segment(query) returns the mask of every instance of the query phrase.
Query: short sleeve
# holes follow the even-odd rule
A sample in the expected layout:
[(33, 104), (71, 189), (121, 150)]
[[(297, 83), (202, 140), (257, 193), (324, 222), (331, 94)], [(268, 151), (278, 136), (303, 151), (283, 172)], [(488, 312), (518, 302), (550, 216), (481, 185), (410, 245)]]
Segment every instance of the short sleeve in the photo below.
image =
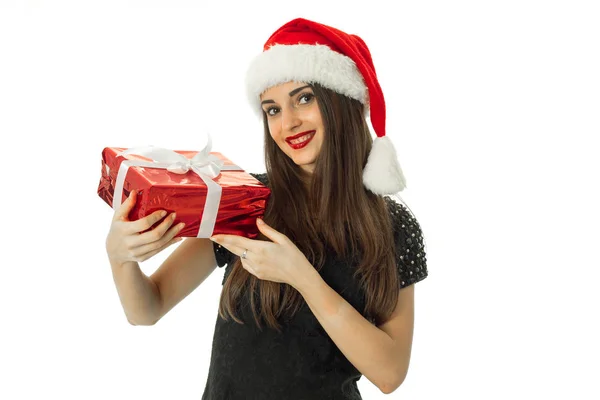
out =
[(425, 241), (420, 225), (414, 215), (402, 204), (388, 197), (385, 197), (390, 211), (395, 244), (396, 256), (396, 263), (398, 268), (400, 283), (400, 288), (407, 287), (424, 279), (428, 276)]
[(224, 247), (214, 242), (213, 241), (213, 246), (217, 263), (217, 266), (221, 268), (230, 263), (233, 255), (231, 252)]

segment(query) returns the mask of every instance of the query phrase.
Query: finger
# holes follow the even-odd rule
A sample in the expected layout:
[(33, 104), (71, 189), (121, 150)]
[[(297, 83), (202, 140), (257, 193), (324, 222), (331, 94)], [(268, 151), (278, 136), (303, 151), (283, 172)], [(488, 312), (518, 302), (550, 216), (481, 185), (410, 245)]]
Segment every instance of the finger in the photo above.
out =
[(251, 239), (244, 237), (236, 235), (229, 235), (222, 234), (218, 235), (214, 235), (211, 239), (216, 239), (216, 242), (220, 244), (229, 249), (231, 248), (242, 249), (242, 250), (248, 249), (253, 252), (257, 253), (269, 243), (271, 243), (267, 241)]
[(129, 221), (128, 216), (131, 210), (135, 204), (137, 194), (134, 188), (130, 193), (126, 200), (116, 209), (114, 215), (113, 220)]
[(279, 232), (264, 222), (261, 218), (257, 218), (256, 222), (259, 229), (264, 235), (270, 239), (275, 243), (282, 244), (288, 240), (287, 236)]
[[(168, 222), (172, 223), (174, 219), (170, 220), (168, 216), (165, 219), (166, 211), (164, 210), (157, 210), (152, 213), (148, 215), (137, 220), (132, 221), (128, 223), (127, 233), (131, 234), (136, 233), (142, 232), (147, 230), (154, 226), (157, 222), (164, 218), (163, 222), (167, 221)], [(168, 225), (163, 231), (163, 233), (168, 229)], [(155, 229), (159, 227), (157, 226)]]
[(134, 257), (134, 260), (138, 262), (142, 262), (150, 258), (175, 243), (179, 242), (183, 238), (175, 238), (155, 249), (145, 253), (141, 253), (141, 255), (136, 257)]
[(247, 259), (242, 259), (242, 262), (241, 262), (244, 269), (245, 269), (250, 273), (255, 276), (256, 276), (256, 272), (253, 267), (248, 261)]
[[(179, 227), (180, 224), (171, 228), (158, 239), (153, 241), (154, 237), (145, 235), (150, 234), (154, 231), (150, 231), (138, 236), (139, 237), (132, 237), (135, 242), (131, 242), (130, 248), (132, 249), (131, 252), (133, 256), (139, 256), (150, 252), (162, 247), (167, 243), (175, 239), (175, 236), (183, 229)], [(145, 237), (146, 238), (141, 244), (136, 246), (134, 243), (140, 243), (138, 242)]]
[[(224, 247), (232, 253), (237, 256), (240, 257), (247, 248), (243, 248), (232, 244), (228, 244), (218, 243), (219, 244), (223, 247)], [(247, 255), (251, 252), (250, 251), (249, 249)]]
[(174, 212), (168, 216), (157, 226), (151, 230), (138, 235), (134, 239), (132, 243), (133, 246), (139, 246), (163, 240), (169, 240), (175, 236), (180, 232), (184, 224), (180, 223), (174, 226), (173, 226), (176, 216)]

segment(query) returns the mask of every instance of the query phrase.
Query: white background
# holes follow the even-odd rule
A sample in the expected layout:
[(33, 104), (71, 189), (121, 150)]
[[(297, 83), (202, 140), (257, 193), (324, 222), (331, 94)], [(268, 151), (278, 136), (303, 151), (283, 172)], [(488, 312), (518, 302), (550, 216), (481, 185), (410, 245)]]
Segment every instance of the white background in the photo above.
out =
[[(426, 240), (429, 277), (417, 285), (415, 332), (410, 372), (403, 386), (387, 397), (364, 377), (358, 383), (364, 399), (462, 399), (599, 398), (598, 377), (599, 235), (598, 146), (594, 141), (600, 133), (599, 14), (593, 1), (439, 1), (395, 2), (303, 1), (202, 2), (184, 1), (2, 1), (0, 7), (0, 131), (3, 144), (1, 194), (3, 221), (1, 284), (0, 399), (200, 399), (206, 380), (223, 270), (217, 270), (201, 286), (153, 327), (129, 326), (121, 307), (104, 247), (113, 210), (97, 196), (102, 148), (148, 145), (195, 150), (203, 146), (206, 132), (213, 134), (213, 147), (250, 172), (263, 172), (262, 127), (246, 102), (243, 83), (247, 65), (273, 31), (295, 17), (309, 18), (361, 36), (369, 44), (388, 106), (387, 133), (396, 146), (408, 187), (401, 195), (420, 221)], [(175, 246), (141, 264), (144, 273), (152, 274)]]

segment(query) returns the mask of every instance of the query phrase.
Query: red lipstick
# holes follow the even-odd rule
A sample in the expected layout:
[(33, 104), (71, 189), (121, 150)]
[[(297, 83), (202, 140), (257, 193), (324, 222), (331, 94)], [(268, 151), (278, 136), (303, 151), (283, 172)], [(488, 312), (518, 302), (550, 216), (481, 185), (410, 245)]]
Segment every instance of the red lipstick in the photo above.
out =
[[(294, 149), (300, 149), (304, 147), (314, 138), (316, 131), (314, 130), (312, 131), (306, 131), (293, 136), (289, 137), (285, 139), (288, 144)], [(310, 135), (310, 137), (302, 142), (301, 143), (293, 144), (289, 141), (294, 140), (300, 138), (307, 135)]]

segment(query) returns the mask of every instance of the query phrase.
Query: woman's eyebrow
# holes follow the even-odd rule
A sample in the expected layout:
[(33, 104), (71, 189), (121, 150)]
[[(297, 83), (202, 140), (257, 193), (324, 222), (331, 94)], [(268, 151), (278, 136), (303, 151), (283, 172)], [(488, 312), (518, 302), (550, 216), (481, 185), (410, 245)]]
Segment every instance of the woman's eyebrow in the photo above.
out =
[(262, 105), (269, 103), (276, 103), (272, 100), (265, 100), (261, 102), (261, 106)]
[(289, 91), (289, 96), (291, 97), (298, 93), (300, 91), (308, 87), (311, 87), (311, 85), (306, 85), (302, 87), (300, 87), (295, 89), (290, 92)]

